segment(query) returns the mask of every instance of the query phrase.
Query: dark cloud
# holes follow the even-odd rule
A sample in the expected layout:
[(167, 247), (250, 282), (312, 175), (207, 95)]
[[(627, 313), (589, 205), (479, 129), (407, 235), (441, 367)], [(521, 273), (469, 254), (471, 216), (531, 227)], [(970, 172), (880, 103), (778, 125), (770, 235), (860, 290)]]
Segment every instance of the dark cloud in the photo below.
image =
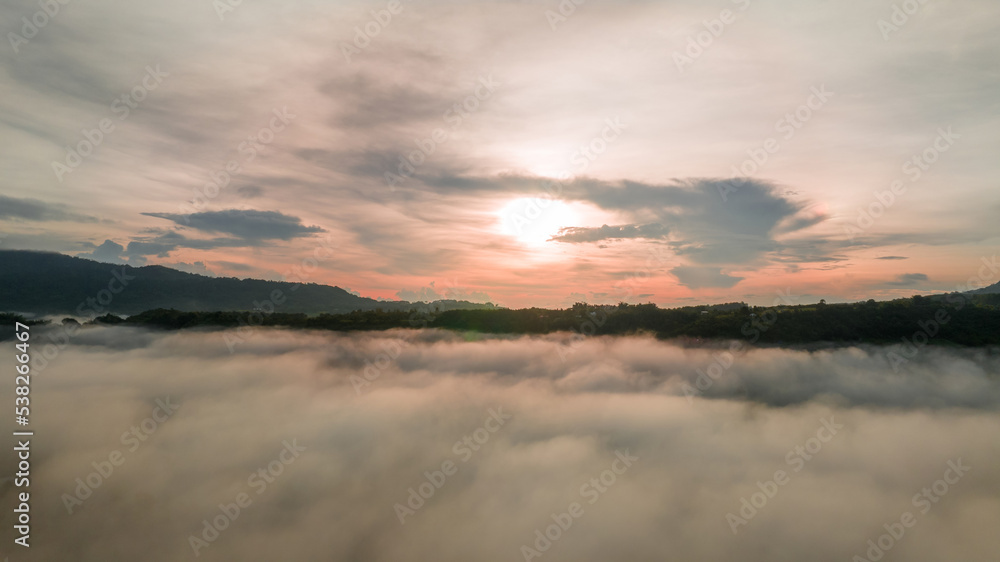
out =
[(597, 228), (577, 227), (566, 228), (561, 230), (559, 235), (553, 237), (551, 241), (573, 243), (596, 242), (606, 240), (635, 239), (661, 239), (666, 238), (669, 232), (667, 228), (660, 224), (653, 223), (644, 225), (629, 225), (613, 226), (603, 225)]
[(898, 256), (885, 256), (881, 257), (877, 257), (874, 259), (881, 260), (904, 260), (909, 259), (908, 257)]
[(403, 289), (397, 291), (396, 295), (399, 299), (411, 302), (429, 302), (441, 299), (441, 295), (432, 287), (424, 287), (413, 290)]
[(397, 127), (415, 122), (424, 122), (439, 118), (444, 125), (442, 114), (450, 107), (447, 96), (438, 89), (432, 90), (423, 90), (420, 85), (410, 81), (387, 82), (384, 76), (373, 76), (365, 74), (358, 74), (329, 82), (320, 88), (321, 92), (344, 103), (345, 111), (335, 119), (333, 125), (339, 128), (343, 127), (364, 129), (389, 126)]
[(929, 281), (929, 277), (925, 274), (919, 273), (911, 273), (909, 274), (901, 274), (893, 281), (888, 283), (888, 285), (897, 286), (910, 286)]
[(800, 241), (802, 231), (828, 219), (807, 202), (794, 201), (778, 186), (763, 180), (694, 178), (663, 184), (652, 184), (625, 180), (613, 182), (585, 178), (564, 182), (554, 188), (550, 179), (519, 175), (501, 175), (490, 178), (446, 175), (419, 177), (428, 191), (441, 193), (514, 194), (538, 196), (552, 191), (561, 199), (586, 203), (633, 218), (635, 223), (618, 227), (579, 225), (566, 232), (568, 239), (556, 237), (552, 240), (577, 243), (594, 242), (616, 238), (642, 238), (669, 239), (671, 248), (694, 265), (715, 266), (756, 265), (783, 258), (822, 261), (841, 261), (844, 244), (823, 238), (805, 249)]
[(127, 245), (124, 254), (130, 263), (141, 265), (145, 264), (147, 255), (165, 258), (176, 249), (185, 248), (204, 250), (223, 248), (257, 247), (269, 245), (267, 241), (256, 239), (222, 238), (200, 239), (188, 238), (179, 232), (171, 230), (165, 231), (154, 231), (148, 235), (135, 236)]
[(92, 259), (98, 261), (110, 263), (126, 263), (122, 257), (125, 248), (121, 245), (111, 240), (106, 240), (99, 246), (94, 246), (92, 252), (77, 254), (77, 257)]
[(154, 236), (141, 236), (129, 242), (126, 252), (129, 255), (143, 256), (154, 255), (161, 257), (167, 257), (169, 253), (184, 244), (188, 239), (180, 234), (172, 231), (168, 231), (160, 235)]
[(179, 262), (175, 263), (164, 263), (158, 264), (185, 272), (202, 275), (210, 277), (216, 277), (216, 274), (208, 268), (204, 262), (198, 261), (192, 263)]
[(742, 280), (742, 277), (736, 277), (724, 274), (720, 268), (688, 266), (682, 266), (671, 269), (670, 272), (675, 275), (682, 284), (692, 289), (711, 288), (729, 288), (734, 286)]
[(824, 268), (834, 268), (849, 261), (849, 257), (845, 251), (848, 243), (838, 239), (820, 236), (801, 236), (789, 239), (783, 239), (769, 256), (772, 261), (792, 267), (798, 267), (805, 264), (826, 264)]
[(68, 206), (55, 203), (48, 203), (37, 199), (8, 197), (0, 194), (0, 220), (53, 221), (68, 221), (86, 223), (100, 222), (98, 218), (73, 212)]
[[(696, 264), (745, 264), (757, 262), (766, 253), (781, 248), (774, 236), (777, 227), (795, 218), (806, 207), (784, 198), (773, 185), (757, 180), (741, 180), (736, 192), (729, 192), (733, 187), (730, 180), (690, 179), (667, 185), (651, 185), (628, 181), (611, 184), (582, 180), (568, 190), (571, 195), (609, 210), (626, 211), (637, 217), (652, 215), (671, 232), (672, 243), (677, 253), (685, 256)], [(799, 229), (815, 223), (811, 221), (797, 222)]]
[(214, 264), (223, 268), (235, 271), (253, 271), (257, 268), (247, 264), (228, 261), (215, 261)]
[(201, 212), (187, 215), (166, 213), (141, 213), (145, 215), (169, 220), (181, 225), (206, 232), (229, 234), (247, 240), (289, 240), (327, 231), (319, 227), (303, 225), (300, 218), (273, 211), (241, 210), (232, 209), (223, 211)]
[(259, 197), (263, 195), (264, 191), (261, 187), (254, 185), (250, 186), (244, 186), (240, 187), (236, 190), (239, 196), (246, 199), (255, 198)]
[(492, 302), (493, 299), (485, 292), (470, 290), (466, 288), (452, 285), (447, 285), (443, 287), (436, 286), (436, 282), (431, 282), (429, 286), (418, 288), (413, 290), (407, 289), (402, 289), (396, 292), (396, 296), (401, 300), (412, 302), (431, 302), (439, 300), (459, 300), (480, 303)]

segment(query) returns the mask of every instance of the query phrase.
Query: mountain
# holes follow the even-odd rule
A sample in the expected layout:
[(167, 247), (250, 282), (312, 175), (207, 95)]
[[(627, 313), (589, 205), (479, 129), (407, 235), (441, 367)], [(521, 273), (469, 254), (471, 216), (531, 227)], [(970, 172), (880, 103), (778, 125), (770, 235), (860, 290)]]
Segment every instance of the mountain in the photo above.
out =
[[(345, 313), (360, 310), (408, 310), (421, 306), (402, 301), (387, 302), (356, 296), (338, 287), (315, 284), (301, 284), (251, 279), (217, 278), (184, 272), (161, 266), (136, 267), (99, 262), (55, 253), (15, 250), (0, 251), (0, 311), (46, 314), (69, 314), (88, 317), (110, 313), (129, 315), (156, 308), (176, 309), (183, 311), (251, 311), (258, 307), (266, 311), (273, 307), (276, 312), (315, 314), (324, 313)], [(450, 300), (430, 303), (436, 310), (493, 308), (489, 305)]]
[(996, 294), (1000, 293), (1000, 282), (992, 285), (984, 288), (967, 292), (966, 294)]

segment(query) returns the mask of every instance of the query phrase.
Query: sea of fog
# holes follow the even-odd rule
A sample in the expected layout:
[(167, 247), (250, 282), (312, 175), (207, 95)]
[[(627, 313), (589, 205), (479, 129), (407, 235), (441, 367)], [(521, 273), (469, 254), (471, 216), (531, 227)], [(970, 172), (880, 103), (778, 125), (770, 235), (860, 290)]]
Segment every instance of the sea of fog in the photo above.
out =
[[(351, 333), (270, 330), (158, 332), (131, 328), (90, 327), (65, 338), (58, 328), (36, 328), (32, 336), (31, 549), (13, 546), (17, 465), (12, 452), (2, 456), (2, 555), (13, 561), (337, 561), (374, 562), (661, 561), (997, 561), (1000, 541), (1000, 352), (984, 349), (849, 347), (823, 350), (745, 349), (727, 343), (694, 348), (646, 337), (486, 336), (427, 330)], [(15, 402), (10, 381), (0, 389), (3, 405)], [(13, 341), (0, 346), (13, 366)], [(3, 429), (18, 430), (9, 414)]]

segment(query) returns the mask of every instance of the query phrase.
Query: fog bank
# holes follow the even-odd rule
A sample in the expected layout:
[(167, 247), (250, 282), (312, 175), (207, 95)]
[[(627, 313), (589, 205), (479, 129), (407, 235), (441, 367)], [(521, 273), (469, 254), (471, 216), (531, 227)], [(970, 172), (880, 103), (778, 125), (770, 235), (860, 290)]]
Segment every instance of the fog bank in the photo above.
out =
[[(896, 373), (888, 356), (895, 348), (846, 348), (813, 352), (768, 348), (728, 354), (727, 348), (689, 348), (648, 338), (488, 337), (428, 330), (346, 334), (259, 329), (230, 353), (223, 332), (154, 332), (130, 328), (84, 328), (50, 360), (36, 362), (32, 384), (32, 547), (10, 560), (168, 560), (519, 561), (679, 560), (752, 561), (848, 560), (861, 555), (907, 511), (916, 521), (889, 547), (885, 560), (995, 560), (1000, 522), (1000, 358), (987, 350), (923, 349)], [(943, 490), (932, 488), (958, 459), (971, 468)], [(5, 479), (0, 490), (5, 505), (14, 506), (13, 483)], [(218, 516), (225, 525), (216, 535), (204, 527)], [(12, 512), (5, 508), (0, 520), (11, 536)], [(11, 455), (3, 456), (4, 474), (17, 472)], [(32, 349), (41, 354), (45, 338), (39, 331)], [(913, 501), (927, 487), (935, 500)], [(219, 507), (239, 504), (235, 519)], [(86, 494), (87, 477), (100, 484)], [(13, 402), (9, 384), (2, 400)]]

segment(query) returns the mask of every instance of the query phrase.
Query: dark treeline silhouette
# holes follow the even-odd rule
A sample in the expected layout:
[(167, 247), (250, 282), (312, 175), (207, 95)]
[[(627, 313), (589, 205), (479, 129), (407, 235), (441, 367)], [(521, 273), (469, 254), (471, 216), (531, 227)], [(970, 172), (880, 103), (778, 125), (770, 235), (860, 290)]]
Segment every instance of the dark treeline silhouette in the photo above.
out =
[(151, 310), (125, 319), (124, 324), (176, 329), (205, 326), (230, 327), (252, 325), (331, 330), (375, 330), (428, 327), (488, 333), (535, 334), (569, 331), (590, 335), (649, 333), (661, 338), (742, 339), (751, 343), (792, 344), (823, 342), (856, 343), (898, 343), (902, 340), (973, 346), (1000, 344), (1000, 294), (972, 295), (955, 293), (928, 297), (921, 296), (884, 302), (869, 301), (860, 303), (759, 307), (745, 305), (662, 309), (652, 304), (604, 306), (592, 306), (582, 302), (563, 310), (538, 309), (450, 310), (439, 312), (430, 307), (420, 310), (373, 310), (313, 316), (283, 313), (191, 312), (163, 309)]
[[(666, 309), (650, 304), (589, 305), (581, 302), (567, 309), (512, 309), (452, 300), (431, 303), (383, 302), (359, 297), (337, 287), (246, 279), (204, 277), (159, 266), (135, 268), (44, 252), (0, 251), (0, 310), (40, 314), (68, 314), (97, 318), (89, 323), (138, 325), (171, 329), (256, 325), (325, 330), (375, 330), (428, 327), (487, 333), (534, 334), (569, 331), (590, 335), (649, 333), (661, 338), (744, 339), (751, 343), (788, 344), (823, 342), (857, 343), (894, 343), (905, 338), (973, 346), (1000, 344), (1000, 284), (981, 291), (876, 302), (759, 307), (739, 303)], [(12, 313), (0, 313), (0, 325), (38, 323)]]

